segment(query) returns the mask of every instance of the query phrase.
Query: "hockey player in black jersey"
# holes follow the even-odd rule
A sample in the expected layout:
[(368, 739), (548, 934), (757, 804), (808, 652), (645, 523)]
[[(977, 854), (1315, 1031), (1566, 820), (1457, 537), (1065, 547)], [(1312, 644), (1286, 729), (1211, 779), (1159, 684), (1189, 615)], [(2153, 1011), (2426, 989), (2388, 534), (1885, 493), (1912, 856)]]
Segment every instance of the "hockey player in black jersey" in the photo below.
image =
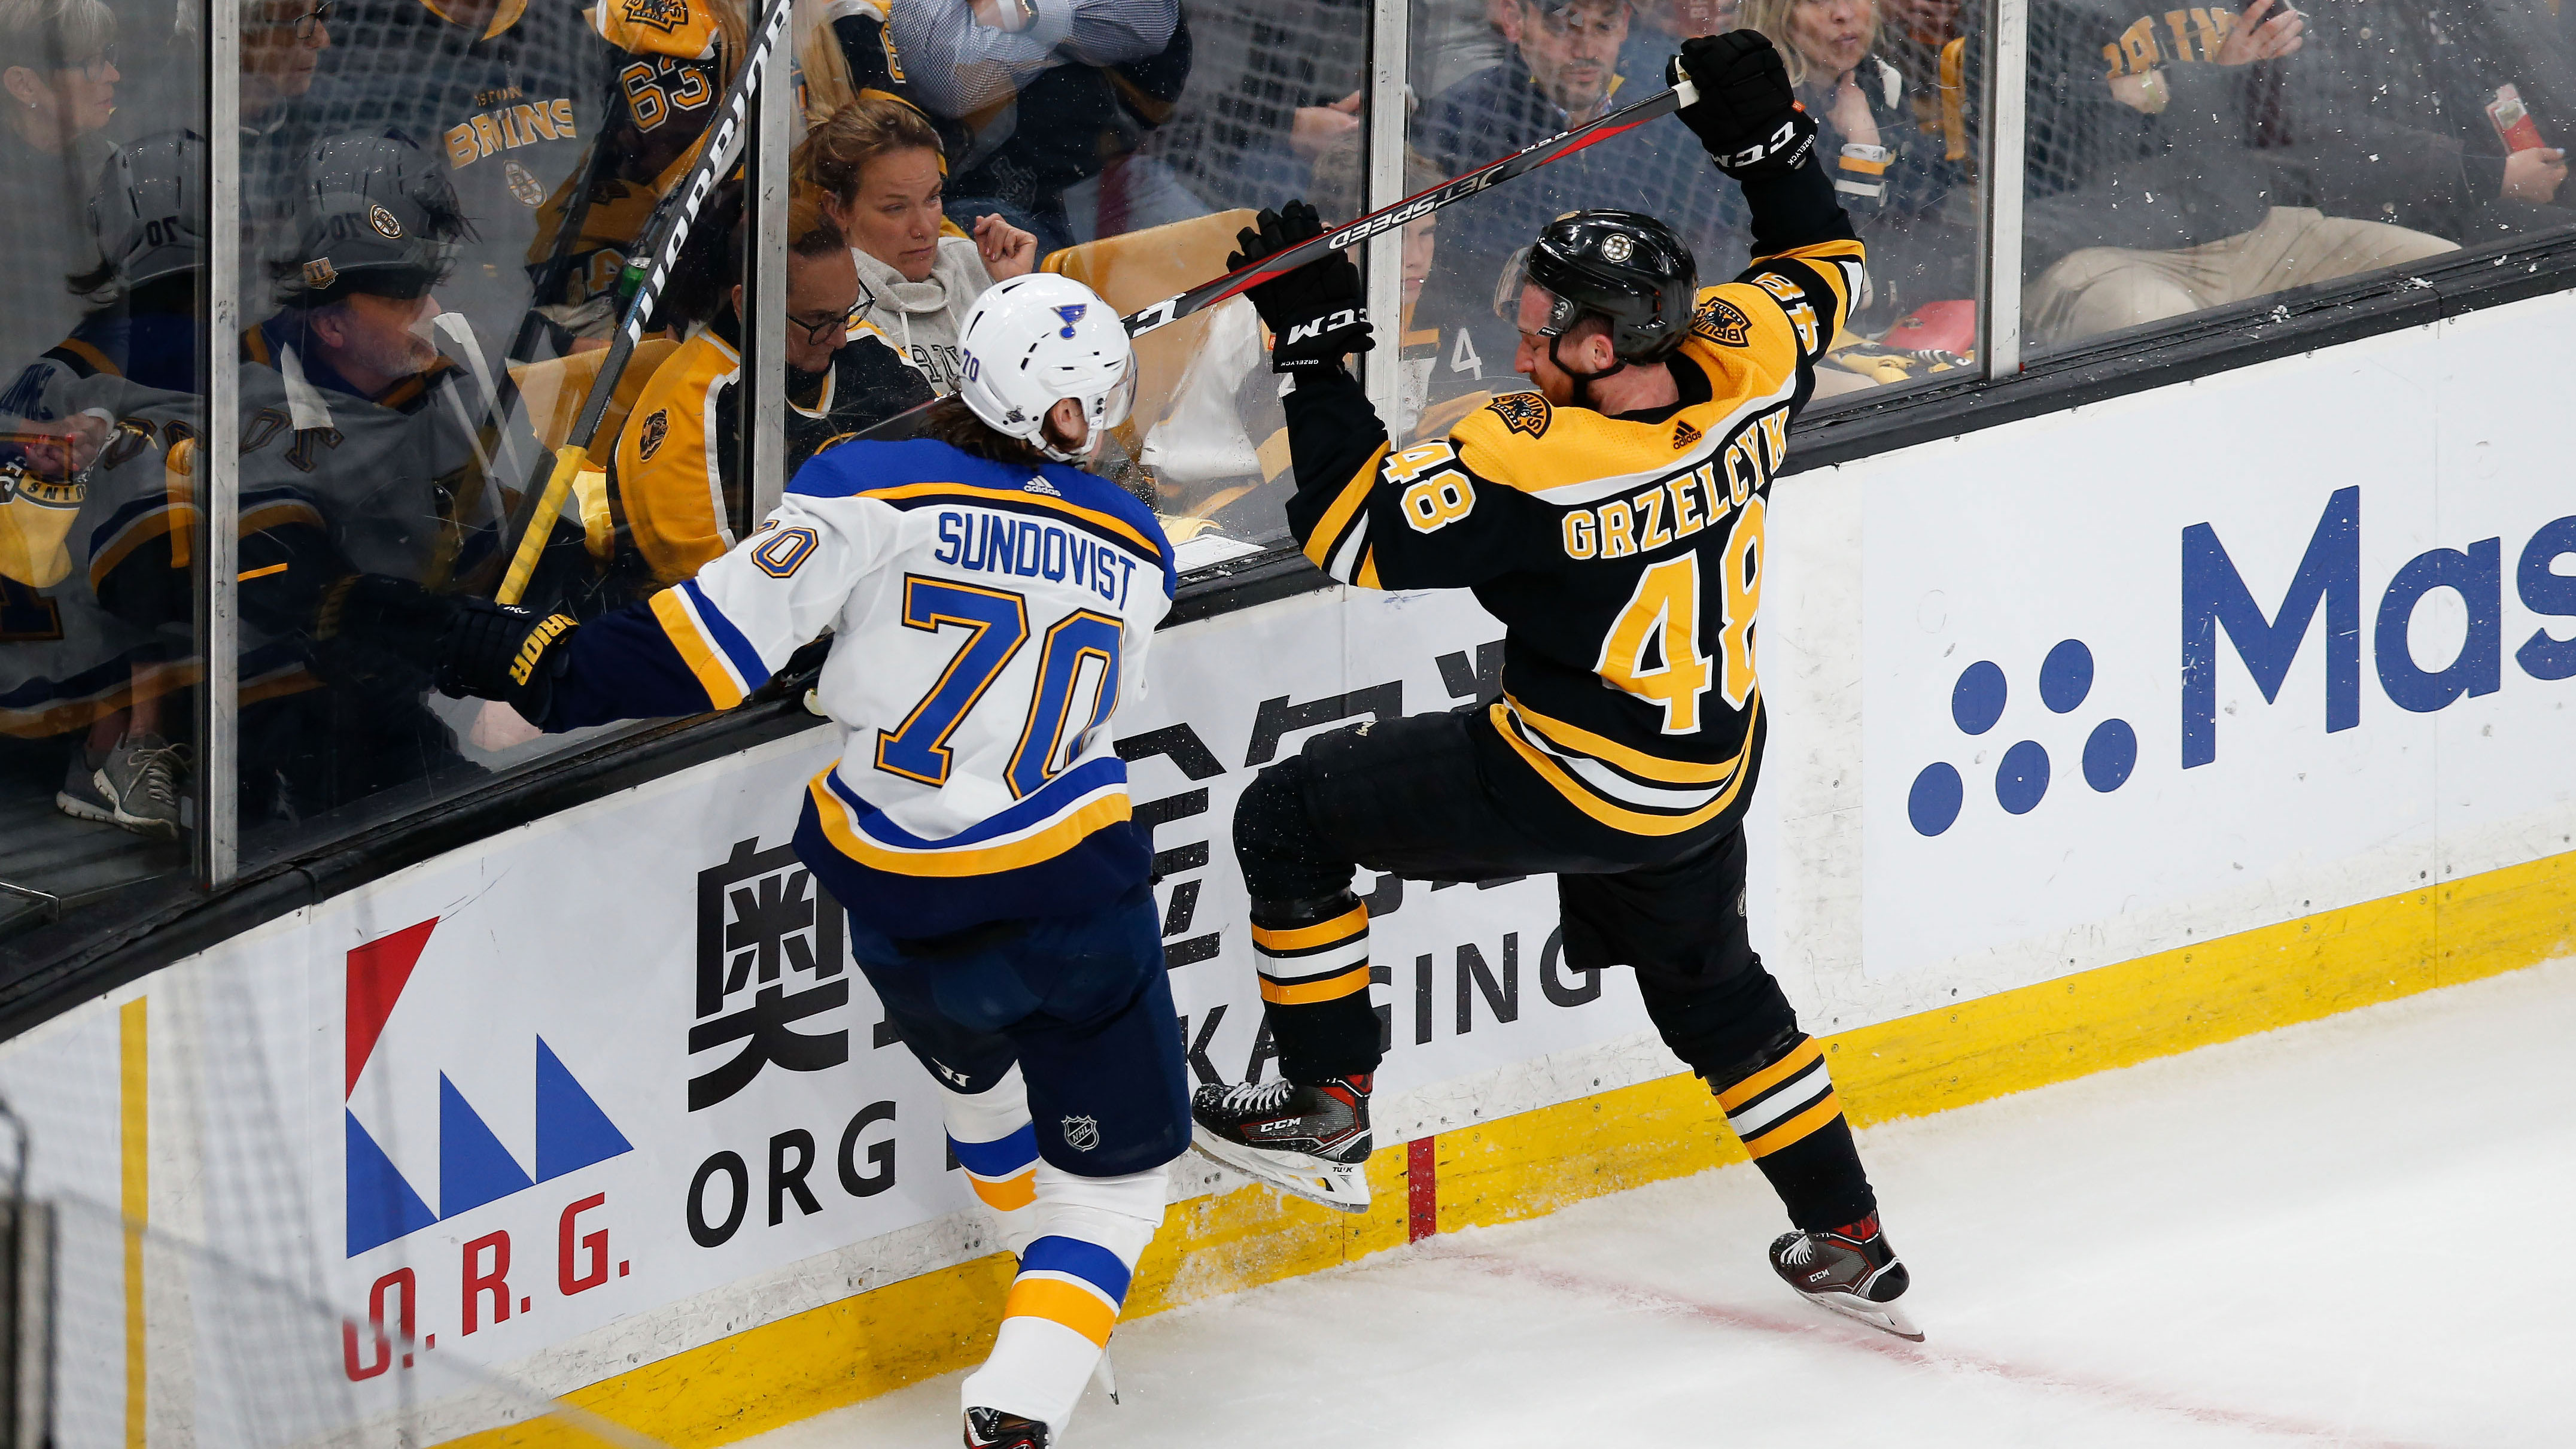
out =
[[(1714, 1091), (1731, 1127), (1784, 1201), (1795, 1228), (1770, 1247), (1778, 1275), (1812, 1300), (1899, 1336), (1920, 1338), (1899, 1303), (1909, 1280), (1878, 1231), (1877, 1205), (1822, 1058), (1747, 939), (1743, 818), (1766, 729), (1754, 668), (1768, 492), (1819, 359), (1863, 286), (1863, 251), (1813, 151), (1814, 123), (1796, 107), (1779, 55), (1757, 32), (1688, 40), (1679, 61), (1703, 99), (1679, 115), (1743, 191), (1752, 219), (1752, 265), (1731, 283), (1699, 290), (1690, 252), (1665, 224), (1627, 211), (1576, 212), (1547, 225), (1503, 301), (1517, 307), (1518, 367), (1539, 389), (1501, 396), (1441, 437), (1396, 450), (1342, 358), (1372, 346), (1356, 268), (1339, 253), (1254, 289), (1280, 370), (1296, 378), (1285, 405), (1298, 491), (1287, 512), (1308, 557), (1344, 583), (1377, 588), (1467, 587), (1508, 628), (1502, 697), (1488, 706), (1362, 725), (1320, 737), (1252, 783), (1238, 805), (1233, 836), (1251, 900), (1253, 946), (1282, 1080), (1196, 1092), (1195, 1143), (1211, 1156), (1313, 1199), (1356, 1210), (1367, 1202), (1368, 1091), (1382, 1052), (1369, 992), (1368, 910), (1350, 888), (1356, 866), (1431, 881), (1557, 875), (1568, 963), (1581, 970), (1629, 965), (1663, 1040)], [(1245, 235), (1241, 265), (1320, 231), (1311, 208), (1297, 202)]]

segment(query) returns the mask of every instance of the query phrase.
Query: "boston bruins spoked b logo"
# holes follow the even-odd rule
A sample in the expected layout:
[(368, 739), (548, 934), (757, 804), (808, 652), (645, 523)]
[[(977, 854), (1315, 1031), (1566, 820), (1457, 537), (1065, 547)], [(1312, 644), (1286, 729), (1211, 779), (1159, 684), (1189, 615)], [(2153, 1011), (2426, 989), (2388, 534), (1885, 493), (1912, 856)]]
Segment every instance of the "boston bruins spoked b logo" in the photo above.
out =
[(402, 227), (394, 214), (380, 204), (370, 204), (368, 219), (370, 227), (386, 239), (400, 239), (403, 235)]
[(669, 425), (668, 409), (658, 409), (646, 418), (639, 437), (639, 457), (648, 462), (655, 454), (667, 436)]
[(1523, 433), (1535, 439), (1543, 436), (1552, 419), (1552, 410), (1543, 396), (1532, 391), (1500, 395), (1487, 405), (1513, 432)]
[(1742, 311), (1722, 299), (1710, 297), (1694, 314), (1691, 326), (1693, 332), (1711, 342), (1730, 347), (1746, 346), (1750, 336), (1750, 321)]

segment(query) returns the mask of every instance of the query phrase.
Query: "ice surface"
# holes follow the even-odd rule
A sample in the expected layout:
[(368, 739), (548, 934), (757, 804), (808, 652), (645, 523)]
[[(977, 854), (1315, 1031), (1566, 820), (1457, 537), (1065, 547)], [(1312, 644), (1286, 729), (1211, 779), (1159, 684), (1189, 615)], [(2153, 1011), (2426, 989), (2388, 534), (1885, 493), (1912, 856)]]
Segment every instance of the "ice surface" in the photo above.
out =
[[(2576, 1445), (2576, 1260), (2565, 1216), (2576, 1199), (2576, 960), (2407, 1000), (1863, 1134), (1889, 1234), (1916, 1277), (1908, 1300), (1929, 1341), (1916, 1348), (1805, 1306), (1771, 1278), (1761, 1250), (1786, 1223), (1761, 1177), (1743, 1165), (1584, 1203), (1535, 1222), (1444, 1236), (1337, 1270), (1136, 1321), (1114, 1340), (1123, 1405), (1093, 1395), (1069, 1429), (1072, 1449), (1114, 1446), (1466, 1445), (1887, 1446), (2457, 1446)], [(760, 1449), (946, 1446), (958, 1442), (955, 1374), (748, 1441)]]

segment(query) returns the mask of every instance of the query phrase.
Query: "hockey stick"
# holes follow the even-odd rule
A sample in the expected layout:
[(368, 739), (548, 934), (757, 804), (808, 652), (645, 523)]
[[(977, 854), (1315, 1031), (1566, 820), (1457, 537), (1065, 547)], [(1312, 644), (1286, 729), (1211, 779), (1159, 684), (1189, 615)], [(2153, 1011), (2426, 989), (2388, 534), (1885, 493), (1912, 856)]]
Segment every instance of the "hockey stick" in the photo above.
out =
[(1690, 80), (1677, 79), (1672, 87), (1433, 187), (1139, 311), (1122, 320), (1131, 337), (1144, 335), (1344, 248), (1354, 246), (1567, 156), (1698, 102), (1698, 95)]
[[(1358, 244), (1576, 152), (1698, 103), (1696, 88), (1684, 77), (1668, 89), (1434, 186), (1387, 207), (1121, 318), (1131, 339), (1169, 325), (1342, 248)], [(859, 439), (901, 438), (939, 399), (884, 419), (855, 435)]]
[(703, 202), (741, 153), (747, 134), (747, 106), (758, 89), (768, 56), (790, 19), (792, 0), (770, 0), (714, 128), (689, 174), (659, 201), (621, 280), (635, 289), (566, 442), (556, 450), (553, 468), (541, 495), (512, 522), (509, 569), (494, 599), (512, 605), (522, 597), (552, 530), (550, 520), (559, 512), (579, 472), (590, 462), (589, 451), (618, 383), (651, 316)]

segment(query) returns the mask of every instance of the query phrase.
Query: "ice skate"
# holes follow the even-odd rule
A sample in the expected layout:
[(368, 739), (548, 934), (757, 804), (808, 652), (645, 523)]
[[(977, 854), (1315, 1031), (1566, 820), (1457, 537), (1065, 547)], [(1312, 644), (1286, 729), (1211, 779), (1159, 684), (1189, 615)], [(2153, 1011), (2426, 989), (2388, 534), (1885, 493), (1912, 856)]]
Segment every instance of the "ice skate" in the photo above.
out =
[(967, 1449), (1049, 1449), (1051, 1434), (1047, 1425), (992, 1409), (978, 1407), (966, 1409), (963, 1442)]
[(1910, 1282), (1907, 1270), (1887, 1246), (1874, 1213), (1856, 1223), (1822, 1233), (1792, 1232), (1775, 1239), (1769, 1250), (1770, 1262), (1783, 1281), (1814, 1303), (1903, 1339), (1920, 1343), (1924, 1336), (1899, 1303)]
[(1314, 1086), (1282, 1080), (1258, 1085), (1198, 1087), (1192, 1096), (1193, 1146), (1206, 1156), (1288, 1193), (1346, 1212), (1365, 1212), (1371, 1200), (1364, 1169), (1373, 1144), (1368, 1115), (1369, 1075), (1330, 1078)]

